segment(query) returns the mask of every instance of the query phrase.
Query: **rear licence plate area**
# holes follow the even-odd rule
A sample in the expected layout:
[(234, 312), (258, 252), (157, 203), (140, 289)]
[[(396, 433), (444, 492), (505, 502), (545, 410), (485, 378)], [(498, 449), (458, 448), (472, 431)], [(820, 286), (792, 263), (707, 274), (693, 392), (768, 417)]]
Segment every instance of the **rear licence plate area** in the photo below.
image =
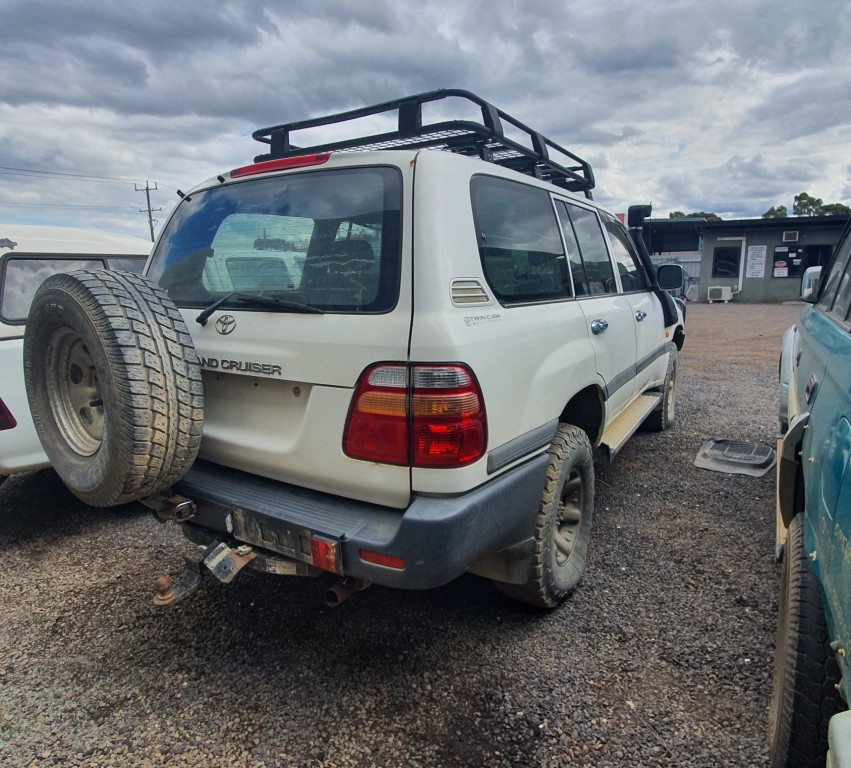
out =
[(234, 537), (242, 542), (263, 548), (296, 560), (302, 561), (337, 574), (342, 574), (339, 540), (333, 537), (317, 534), (310, 530), (255, 511), (235, 507), (230, 510)]

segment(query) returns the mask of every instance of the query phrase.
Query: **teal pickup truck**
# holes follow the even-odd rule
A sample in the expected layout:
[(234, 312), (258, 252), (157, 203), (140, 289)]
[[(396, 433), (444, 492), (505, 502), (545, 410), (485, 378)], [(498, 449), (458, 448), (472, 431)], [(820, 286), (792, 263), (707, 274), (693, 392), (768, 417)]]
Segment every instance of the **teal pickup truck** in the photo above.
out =
[(851, 767), (851, 711), (846, 710), (851, 699), (851, 408), (851, 229), (848, 225), (831, 261), (814, 287), (805, 274), (801, 298), (807, 302), (793, 328), (784, 335), (780, 371), (788, 374), (787, 401), (780, 404), (780, 420), (787, 430), (778, 440), (777, 516), (777, 551), (783, 561), (769, 733), (772, 768)]

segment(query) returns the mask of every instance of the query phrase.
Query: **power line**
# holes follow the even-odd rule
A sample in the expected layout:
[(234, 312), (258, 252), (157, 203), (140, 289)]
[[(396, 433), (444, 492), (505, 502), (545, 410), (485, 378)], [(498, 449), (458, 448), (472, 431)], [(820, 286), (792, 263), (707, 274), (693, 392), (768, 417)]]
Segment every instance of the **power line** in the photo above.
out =
[(13, 207), (43, 207), (66, 208), (99, 209), (126, 210), (136, 210), (135, 206), (120, 206), (98, 205), (62, 204), (40, 203), (14, 202), (8, 202), (0, 201), (0, 206)]
[(66, 177), (79, 180), (108, 181), (128, 183), (136, 183), (137, 179), (103, 176), (91, 174), (79, 174), (63, 172), (50, 171), (39, 169), (30, 169), (4, 166), (0, 166), (0, 172), (17, 172), (25, 174), (36, 174), (49, 177)]

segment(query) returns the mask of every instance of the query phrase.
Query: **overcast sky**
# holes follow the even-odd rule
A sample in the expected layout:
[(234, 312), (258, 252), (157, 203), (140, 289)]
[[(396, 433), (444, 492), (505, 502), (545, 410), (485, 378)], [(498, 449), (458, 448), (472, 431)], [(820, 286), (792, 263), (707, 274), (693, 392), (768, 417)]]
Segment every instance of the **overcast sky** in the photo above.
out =
[[(655, 217), (674, 211), (713, 211), (725, 218), (757, 217), (773, 205), (792, 207), (793, 195), (805, 190), (829, 202), (851, 202), (851, 8), (839, 0), (486, 0), (261, 0), (129, 3), (101, 0), (0, 0), (0, 226), (10, 222), (94, 226), (147, 238), (144, 194), (133, 185), (158, 184), (151, 196), (161, 226), (176, 200), (175, 192), (249, 161), (263, 148), (249, 137), (253, 128), (333, 112), (443, 87), (467, 88), (591, 162), (598, 180), (594, 198), (618, 212), (635, 203), (652, 202)], [(34, 176), (33, 170), (68, 176)]]

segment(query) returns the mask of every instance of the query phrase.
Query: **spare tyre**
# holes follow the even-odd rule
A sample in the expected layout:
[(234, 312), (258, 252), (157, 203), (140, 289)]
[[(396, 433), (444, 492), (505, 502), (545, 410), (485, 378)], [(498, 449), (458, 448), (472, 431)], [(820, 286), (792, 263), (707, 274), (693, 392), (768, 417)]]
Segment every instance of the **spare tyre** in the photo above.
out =
[(45, 453), (59, 476), (76, 496), (92, 506), (110, 506), (143, 498), (175, 483), (190, 469), (199, 449), (203, 424), (203, 397), (199, 359), (181, 314), (161, 287), (138, 274), (107, 270), (81, 270), (47, 277), (33, 298), (24, 338), (24, 372), (26, 389), (33, 420)]

